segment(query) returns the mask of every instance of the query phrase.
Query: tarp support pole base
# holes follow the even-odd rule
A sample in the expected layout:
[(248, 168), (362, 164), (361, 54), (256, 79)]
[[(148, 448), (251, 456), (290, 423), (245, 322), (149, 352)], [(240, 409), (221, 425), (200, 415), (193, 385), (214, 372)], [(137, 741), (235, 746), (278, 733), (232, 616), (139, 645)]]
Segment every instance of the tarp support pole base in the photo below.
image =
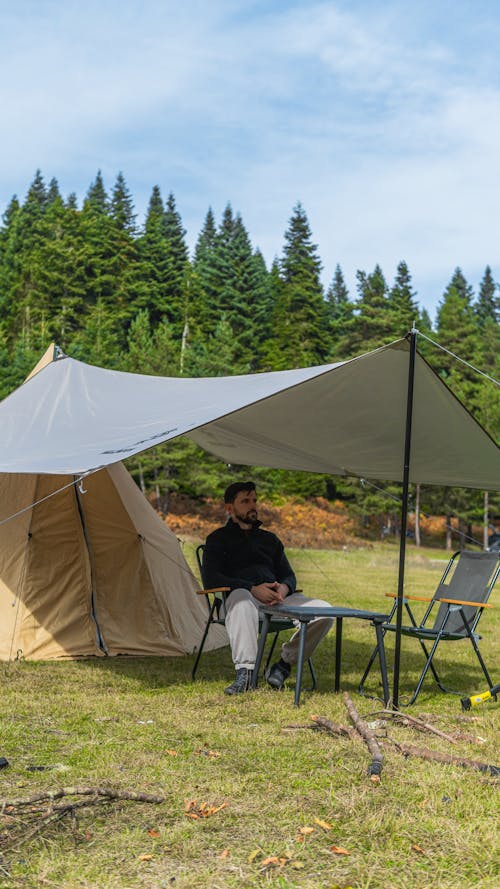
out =
[(417, 340), (417, 331), (413, 328), (409, 336), (410, 344), (407, 401), (404, 460), (403, 484), (400, 529), (400, 542), (397, 603), (393, 687), (392, 706), (396, 711), (399, 707), (399, 684), (403, 605), (407, 524), (408, 509), (411, 441), (416, 350)]

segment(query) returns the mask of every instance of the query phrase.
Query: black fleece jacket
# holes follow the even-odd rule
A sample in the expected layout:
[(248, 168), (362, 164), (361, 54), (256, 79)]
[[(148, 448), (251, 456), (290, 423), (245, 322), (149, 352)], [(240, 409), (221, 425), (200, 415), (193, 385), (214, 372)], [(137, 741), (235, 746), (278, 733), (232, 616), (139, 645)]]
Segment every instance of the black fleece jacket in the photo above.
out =
[(207, 588), (226, 586), (232, 589), (241, 588), (250, 590), (252, 586), (265, 582), (277, 582), (287, 584), (290, 593), (294, 593), (296, 588), (296, 578), (285, 554), (283, 545), (276, 535), (260, 528), (258, 523), (248, 531), (244, 530), (230, 518), (226, 525), (212, 532), (207, 538), (203, 556), (203, 582)]

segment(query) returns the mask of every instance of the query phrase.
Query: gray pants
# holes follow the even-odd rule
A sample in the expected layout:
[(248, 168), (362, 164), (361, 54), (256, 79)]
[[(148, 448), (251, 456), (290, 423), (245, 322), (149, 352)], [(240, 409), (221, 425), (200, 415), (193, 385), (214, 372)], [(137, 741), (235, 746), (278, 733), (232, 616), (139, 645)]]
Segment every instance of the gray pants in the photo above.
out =
[[(253, 669), (256, 659), (258, 643), (258, 608), (261, 603), (246, 589), (238, 588), (231, 592), (226, 603), (226, 618), (225, 622), (231, 648), (232, 658), (236, 669), (242, 668)], [(333, 620), (329, 618), (317, 618), (309, 623), (306, 636), (305, 659), (309, 658), (316, 647), (331, 628)], [(299, 632), (297, 631), (288, 642), (283, 644), (281, 652), (282, 659), (291, 665), (295, 664), (298, 658)], [(312, 606), (321, 607), (328, 606), (327, 602), (321, 600), (308, 598), (299, 592), (286, 597), (286, 604), (293, 606)], [(299, 623), (295, 622), (298, 628)]]

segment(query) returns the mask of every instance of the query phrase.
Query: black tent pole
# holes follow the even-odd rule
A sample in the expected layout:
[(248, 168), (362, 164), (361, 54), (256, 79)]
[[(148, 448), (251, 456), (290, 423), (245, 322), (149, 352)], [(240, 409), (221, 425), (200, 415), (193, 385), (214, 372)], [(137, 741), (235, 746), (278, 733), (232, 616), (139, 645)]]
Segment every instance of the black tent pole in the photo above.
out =
[(396, 625), (394, 663), (393, 696), (392, 705), (395, 710), (399, 708), (399, 684), (402, 618), (403, 609), (406, 540), (408, 507), (411, 441), (415, 365), (417, 330), (413, 327), (409, 335), (410, 348), (409, 355), (409, 364), (405, 440), (402, 500), (400, 530), (400, 541)]

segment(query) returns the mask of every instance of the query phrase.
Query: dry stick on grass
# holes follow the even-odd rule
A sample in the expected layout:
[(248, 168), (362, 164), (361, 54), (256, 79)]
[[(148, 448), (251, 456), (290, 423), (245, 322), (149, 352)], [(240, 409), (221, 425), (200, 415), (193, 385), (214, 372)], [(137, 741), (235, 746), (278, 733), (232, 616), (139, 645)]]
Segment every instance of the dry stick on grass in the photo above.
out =
[(49, 791), (37, 794), (27, 798), (20, 798), (9, 801), (5, 800), (0, 801), (1, 808), (0, 811), (1, 815), (7, 809), (19, 807), (42, 801), (52, 801), (67, 796), (92, 796), (96, 798), (104, 798), (114, 800), (132, 800), (140, 802), (155, 803), (161, 803), (166, 801), (166, 797), (159, 797), (133, 791), (124, 791), (114, 790), (110, 788), (96, 787), (75, 786), (71, 787), (61, 788), (55, 791)]
[(414, 726), (419, 731), (432, 733), (452, 744), (456, 744), (456, 740), (451, 736), (440, 731), (429, 724), (415, 717), (396, 711), (384, 709), (385, 710), (379, 711), (374, 715), (386, 718), (390, 718), (399, 719), (403, 724), (407, 723)]
[(75, 809), (102, 803), (109, 803), (110, 799), (105, 796), (100, 798), (87, 799), (77, 802), (56, 806), (50, 809), (48, 813), (37, 821), (37, 822), (28, 832), (21, 835), (6, 843), (1, 843), (2, 853), (15, 848), (30, 839), (50, 824), (62, 819), (68, 813), (73, 819)]
[(391, 739), (391, 742), (399, 752), (406, 756), (413, 756), (442, 763), (456, 765), (488, 773), (495, 776), (500, 776), (500, 767), (462, 757), (459, 757), (423, 748), (416, 747), (412, 745), (404, 745)]
[(310, 717), (314, 722), (314, 726), (306, 726), (309, 728), (317, 728), (328, 732), (334, 735), (348, 737), (352, 740), (360, 741), (360, 737), (356, 731), (350, 727), (339, 725), (323, 717), (317, 715), (313, 715)]
[(365, 741), (372, 756), (372, 761), (368, 768), (368, 773), (373, 783), (379, 783), (381, 774), (383, 767), (383, 754), (373, 732), (359, 715), (347, 691), (344, 695), (344, 700), (350, 717), (357, 731)]

